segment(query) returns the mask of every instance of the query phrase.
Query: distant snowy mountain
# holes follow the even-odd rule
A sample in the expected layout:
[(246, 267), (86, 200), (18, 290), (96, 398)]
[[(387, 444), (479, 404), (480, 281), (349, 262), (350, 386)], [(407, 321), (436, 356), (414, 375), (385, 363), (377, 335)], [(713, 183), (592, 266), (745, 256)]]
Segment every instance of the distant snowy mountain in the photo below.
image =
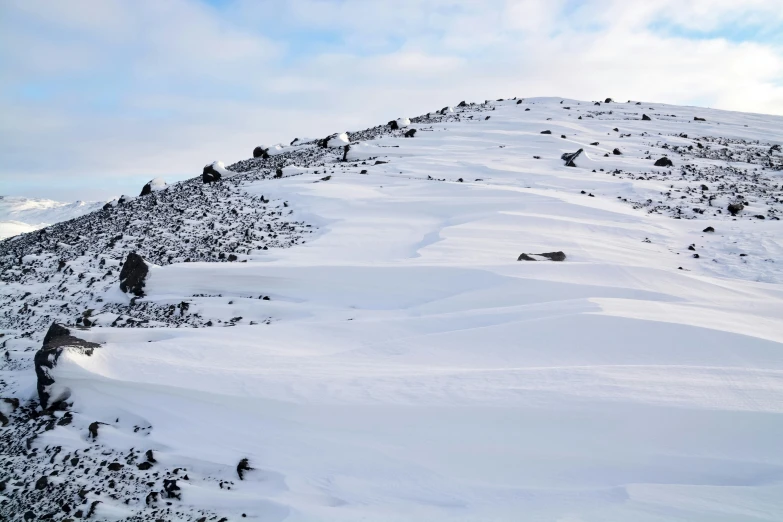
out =
[(59, 221), (35, 233), (0, 241), (0, 495), (0, 520), (350, 521), (783, 521), (783, 174), (783, 118), (635, 101), (516, 98), (457, 105), (359, 130), (252, 150), (253, 157), (228, 166), (207, 157), (202, 175), (170, 186), (153, 179), (138, 197), (124, 198), (66, 222), (48, 215), (28, 222)]
[(44, 199), (36, 199), (12, 196), (0, 196), (0, 239), (36, 230), (61, 221), (72, 219), (101, 208), (104, 203), (78, 201), (70, 203), (65, 203)]

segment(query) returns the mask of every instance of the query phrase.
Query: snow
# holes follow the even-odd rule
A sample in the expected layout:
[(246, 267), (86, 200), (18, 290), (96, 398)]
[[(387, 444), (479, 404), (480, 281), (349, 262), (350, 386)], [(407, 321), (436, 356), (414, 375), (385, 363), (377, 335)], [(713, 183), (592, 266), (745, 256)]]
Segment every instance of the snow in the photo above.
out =
[[(99, 439), (111, 449), (153, 448), (163, 466), (189, 468), (180, 506), (217, 511), (232, 520), (343, 521), (455, 520), (603, 521), (777, 521), (783, 518), (783, 234), (778, 217), (781, 193), (744, 192), (757, 219), (747, 212), (733, 220), (720, 199), (687, 217), (632, 204), (652, 197), (674, 208), (695, 182), (680, 179), (679, 165), (724, 166), (731, 162), (670, 154), (676, 168), (661, 170), (651, 165), (663, 152), (654, 144), (711, 135), (781, 144), (783, 118), (654, 104), (611, 104), (612, 116), (590, 103), (552, 97), (488, 103), (479, 110), (450, 112), (442, 122), (409, 124), (419, 131), (412, 140), (395, 133), (352, 147), (352, 161), (341, 163), (339, 150), (326, 165), (286, 167), (283, 178), (240, 181), (243, 192), (287, 203), (286, 210), (319, 228), (317, 234), (290, 248), (255, 251), (236, 263), (179, 263), (152, 267), (142, 302), (167, 307), (187, 300), (191, 312), (214, 320), (214, 327), (94, 328), (77, 335), (104, 345), (91, 356), (67, 351), (56, 367), (57, 386), (70, 391), (77, 430), (96, 420), (108, 423)], [(85, 440), (58, 426), (35, 444), (82, 448)], [(103, 498), (96, 516), (117, 520), (129, 507)], [(520, 253), (566, 252), (566, 261), (516, 261)], [(564, 165), (560, 155), (585, 147), (575, 169)], [(34, 396), (34, 374), (16, 384), (20, 395)], [(235, 467), (245, 457), (255, 470), (238, 482)], [(126, 303), (130, 299), (114, 287), (103, 298)], [(670, 180), (645, 179), (652, 171), (676, 172)], [(772, 186), (782, 186), (781, 170), (766, 170)], [(230, 492), (209, 480), (234, 480)], [(328, 143), (347, 144), (350, 136), (343, 133)], [(143, 437), (132, 427), (153, 426)], [(707, 123), (691, 123), (694, 113)]]
[(411, 120), (407, 117), (403, 117), (396, 120), (397, 124), (400, 128), (407, 127), (411, 124)]
[(67, 203), (44, 199), (36, 199), (14, 196), (0, 196), (0, 240), (6, 238), (40, 229), (57, 222), (68, 220), (93, 211), (99, 209), (104, 203), (79, 201)]
[(154, 192), (167, 188), (167, 184), (163, 178), (158, 177), (153, 179), (149, 182), (151, 190)]

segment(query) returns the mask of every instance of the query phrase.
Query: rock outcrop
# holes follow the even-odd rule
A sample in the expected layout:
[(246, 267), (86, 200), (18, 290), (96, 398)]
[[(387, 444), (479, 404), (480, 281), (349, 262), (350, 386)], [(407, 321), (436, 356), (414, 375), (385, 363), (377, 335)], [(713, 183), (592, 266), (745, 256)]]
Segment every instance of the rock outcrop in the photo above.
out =
[(149, 267), (142, 257), (134, 252), (130, 252), (127, 257), (120, 272), (120, 288), (123, 292), (132, 294), (136, 296), (143, 296), (146, 279), (149, 271)]
[(87, 355), (92, 355), (94, 349), (100, 347), (99, 344), (86, 341), (72, 335), (71, 330), (57, 323), (52, 323), (44, 338), (42, 346), (34, 356), (34, 365), (37, 378), (37, 390), (40, 404), (42, 409), (47, 409), (55, 402), (62, 399), (67, 394), (67, 390), (61, 390), (56, 396), (52, 397), (52, 386), (55, 382), (52, 371), (56, 366), (59, 358), (64, 350), (74, 350)]
[(580, 156), (584, 149), (580, 148), (576, 152), (572, 153), (564, 153), (561, 157), (562, 160), (565, 161), (565, 166), (572, 167), (577, 167), (575, 160)]

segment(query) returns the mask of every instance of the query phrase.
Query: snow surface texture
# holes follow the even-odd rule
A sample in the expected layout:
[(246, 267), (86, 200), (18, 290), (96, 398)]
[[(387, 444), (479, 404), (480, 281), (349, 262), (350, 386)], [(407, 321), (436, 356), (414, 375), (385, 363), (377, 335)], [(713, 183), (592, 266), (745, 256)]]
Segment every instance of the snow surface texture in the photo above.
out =
[(99, 209), (104, 203), (78, 201), (71, 203), (64, 203), (50, 200), (8, 196), (0, 196), (0, 239), (6, 238), (43, 228), (57, 222), (71, 219)]
[[(61, 520), (80, 510), (92, 520), (345, 520), (708, 521), (780, 521), (783, 517), (783, 232), (778, 218), (783, 210), (783, 118), (685, 107), (540, 98), (467, 104), (411, 119), (414, 137), (384, 125), (346, 135), (351, 150), (321, 146), (322, 140), (297, 141), (265, 159), (249, 159), (227, 167), (235, 175), (206, 186), (197, 178), (52, 227), (0, 243), (0, 325), (4, 329), (0, 405), (9, 425), (0, 430), (3, 455), (0, 513), (15, 521), (29, 510)], [(65, 410), (42, 412), (37, 407), (32, 357), (52, 320), (73, 326), (76, 337), (102, 345), (90, 355), (65, 350), (51, 371), (58, 393), (69, 392)], [(151, 262), (144, 297), (132, 299), (118, 289), (119, 265), (132, 250)], [(550, 261), (536, 254), (564, 251), (565, 261)], [(573, 168), (560, 157), (583, 148)], [(665, 154), (674, 166), (653, 166)], [(516, 261), (523, 252), (537, 261)]]

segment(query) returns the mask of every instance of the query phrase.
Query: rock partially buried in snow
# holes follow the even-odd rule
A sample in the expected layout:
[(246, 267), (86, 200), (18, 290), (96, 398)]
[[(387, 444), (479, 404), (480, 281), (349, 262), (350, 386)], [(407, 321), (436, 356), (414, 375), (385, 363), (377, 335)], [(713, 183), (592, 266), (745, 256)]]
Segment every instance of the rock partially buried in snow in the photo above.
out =
[(565, 161), (565, 166), (572, 167), (577, 167), (575, 160), (582, 154), (583, 150), (582, 147), (573, 153), (564, 153), (560, 158)]
[(529, 254), (523, 253), (518, 257), (517, 261), (537, 261), (536, 257), (542, 257), (549, 260), (554, 261), (564, 261), (566, 257), (565, 253), (561, 251), (554, 252), (550, 252), (538, 254)]
[(131, 293), (136, 296), (143, 296), (146, 279), (149, 271), (149, 267), (146, 261), (139, 255), (134, 252), (130, 252), (127, 257), (120, 273), (120, 289), (126, 293)]
[(727, 209), (732, 216), (735, 216), (744, 209), (744, 205), (742, 203), (736, 202), (738, 203), (730, 203), (727, 208)]
[(267, 159), (269, 156), (268, 152), (268, 148), (263, 146), (258, 146), (254, 148), (253, 153), (253, 158), (258, 158)]
[(67, 349), (76, 351), (81, 354), (92, 355), (94, 348), (100, 347), (99, 344), (86, 341), (72, 335), (71, 330), (57, 323), (52, 323), (44, 338), (42, 346), (34, 356), (34, 363), (37, 380), (37, 391), (42, 409), (48, 408), (52, 403), (66, 398), (68, 393), (66, 389), (55, 390), (53, 386), (55, 382), (53, 371), (62, 352)]
[(673, 166), (673, 162), (667, 157), (663, 157), (658, 159), (654, 164), (655, 166), (662, 167), (669, 167)]
[(155, 178), (145, 184), (139, 196), (144, 196), (149, 194), (155, 192), (166, 189), (168, 185), (166, 183), (162, 178)]
[(413, 138), (417, 131), (415, 130), (417, 129), (409, 129), (404, 133), (404, 137), (407, 138)]
[(642, 119), (642, 121), (651, 121), (651, 118), (645, 114), (643, 114)]

